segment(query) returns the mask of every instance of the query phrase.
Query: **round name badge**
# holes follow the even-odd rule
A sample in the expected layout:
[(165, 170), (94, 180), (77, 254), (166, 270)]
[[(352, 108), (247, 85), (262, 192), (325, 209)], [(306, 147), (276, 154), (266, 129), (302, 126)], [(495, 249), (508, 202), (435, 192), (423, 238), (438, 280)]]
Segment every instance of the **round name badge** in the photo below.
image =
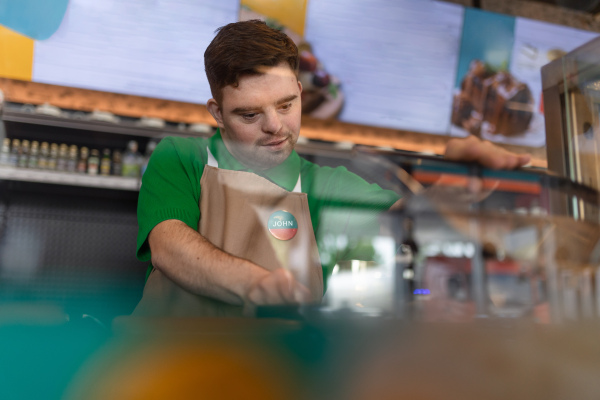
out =
[(280, 210), (275, 212), (269, 217), (268, 226), (269, 232), (276, 238), (280, 240), (290, 240), (296, 235), (298, 228), (297, 219), (289, 212), (284, 210)]

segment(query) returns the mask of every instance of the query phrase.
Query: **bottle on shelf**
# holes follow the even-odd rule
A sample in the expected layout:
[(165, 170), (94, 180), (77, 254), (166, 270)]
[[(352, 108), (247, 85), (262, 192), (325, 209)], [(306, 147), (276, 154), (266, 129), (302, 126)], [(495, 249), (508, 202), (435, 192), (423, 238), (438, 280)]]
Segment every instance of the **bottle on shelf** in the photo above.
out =
[(17, 166), (21, 168), (26, 168), (28, 164), (28, 160), (29, 154), (30, 144), (29, 140), (23, 140), (21, 143), (21, 149), (19, 153), (18, 158)]
[(67, 171), (73, 173), (73, 172), (77, 172), (78, 156), (78, 149), (76, 145), (70, 145), (69, 150), (67, 162)]
[(103, 153), (102, 158), (100, 162), (100, 174), (104, 176), (109, 176), (111, 171), (111, 153), (110, 149), (106, 148), (103, 151)]
[(150, 158), (153, 152), (157, 145), (157, 141), (151, 141), (147, 144), (143, 162), (141, 169), (141, 175), (143, 176), (144, 173), (146, 169)]
[(50, 145), (50, 152), (47, 165), (47, 169), (50, 170), (55, 170), (57, 169), (58, 159), (59, 148), (57, 143), (53, 143), (51, 144)]
[(8, 138), (4, 138), (2, 147), (0, 153), (0, 165), (9, 165), (10, 151), (10, 139)]
[(19, 157), (21, 144), (19, 139), (13, 139), (12, 142), (9, 159), (9, 165), (15, 167), (17, 166)]
[(79, 158), (77, 165), (77, 172), (80, 173), (87, 173), (88, 165), (88, 161), (89, 151), (87, 147), (83, 146), (82, 148), (81, 146)]
[(30, 152), (28, 162), (27, 164), (28, 168), (38, 168), (39, 152), (39, 142), (37, 141), (32, 141), (31, 144)]
[(118, 176), (122, 176), (122, 155), (121, 151), (117, 150), (113, 150), (112, 163), (112, 175)]
[(141, 155), (138, 151), (138, 143), (132, 140), (128, 142), (127, 150), (123, 157), (122, 166), (122, 176), (140, 178)]
[(93, 149), (90, 151), (90, 155), (88, 159), (88, 169), (87, 171), (89, 175), (98, 175), (99, 166), (100, 160), (100, 154), (98, 150), (97, 149)]
[(57, 166), (56, 170), (64, 172), (67, 171), (68, 149), (68, 148), (67, 144), (63, 143), (64, 144), (61, 144), (59, 148), (59, 152), (57, 162)]
[(48, 169), (49, 153), (49, 146), (48, 142), (42, 142), (40, 146), (40, 153), (38, 161), (38, 168), (43, 169)]

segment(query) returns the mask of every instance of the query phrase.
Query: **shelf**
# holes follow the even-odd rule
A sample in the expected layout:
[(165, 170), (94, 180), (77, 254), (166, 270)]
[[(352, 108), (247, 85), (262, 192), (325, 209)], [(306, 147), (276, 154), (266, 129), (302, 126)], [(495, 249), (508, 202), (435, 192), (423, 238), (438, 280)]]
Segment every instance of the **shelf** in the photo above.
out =
[(91, 187), (120, 190), (133, 191), (138, 191), (140, 186), (140, 180), (136, 178), (123, 177), (117, 176), (106, 176), (81, 174), (52, 171), (35, 170), (31, 169), (0, 166), (0, 179), (5, 180), (22, 181), (74, 186)]
[(136, 136), (155, 138), (161, 138), (167, 136), (178, 136), (187, 137), (192, 136), (207, 137), (213, 134), (197, 132), (187, 129), (179, 129), (172, 126), (168, 126), (161, 128), (142, 126), (137, 125), (137, 120), (129, 119), (123, 119), (118, 123), (107, 122), (95, 120), (67, 117), (59, 117), (22, 111), (8, 105), (2, 112), (2, 121), (11, 122), (50, 126), (89, 131)]

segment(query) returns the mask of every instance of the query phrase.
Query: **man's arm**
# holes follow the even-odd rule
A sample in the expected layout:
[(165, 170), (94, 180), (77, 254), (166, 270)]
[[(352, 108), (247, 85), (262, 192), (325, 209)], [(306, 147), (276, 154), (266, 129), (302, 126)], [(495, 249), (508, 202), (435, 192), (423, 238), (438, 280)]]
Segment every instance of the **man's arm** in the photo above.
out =
[(240, 305), (249, 302), (255, 304), (273, 304), (296, 303), (306, 301), (311, 297), (308, 289), (295, 280), (290, 272), (282, 269), (271, 272), (247, 260), (233, 256), (216, 247), (200, 234), (181, 221), (177, 220), (166, 220), (155, 226), (147, 237), (152, 256), (152, 264), (176, 283), (193, 293), (218, 299), (231, 304)]

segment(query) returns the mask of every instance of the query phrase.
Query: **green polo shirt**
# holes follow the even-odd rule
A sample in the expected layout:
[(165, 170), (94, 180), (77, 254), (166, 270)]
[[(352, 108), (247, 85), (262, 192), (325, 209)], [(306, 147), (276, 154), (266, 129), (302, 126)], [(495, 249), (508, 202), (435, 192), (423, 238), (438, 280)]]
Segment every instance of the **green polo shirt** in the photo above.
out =
[[(368, 254), (353, 251), (352, 244), (377, 234), (379, 230), (378, 217), (380, 212), (386, 210), (400, 198), (396, 193), (381, 189), (377, 184), (370, 184), (344, 167), (321, 167), (302, 158), (294, 151), (282, 164), (265, 171), (254, 171), (241, 164), (226, 148), (219, 131), (210, 138), (192, 138), (166, 137), (158, 145), (154, 151), (142, 179), (137, 209), (139, 229), (137, 240), (137, 257), (142, 261), (150, 261), (151, 256), (147, 238), (151, 230), (160, 222), (170, 219), (181, 220), (193, 229), (198, 230), (201, 216), (199, 206), (201, 189), (200, 180), (208, 158), (207, 146), (218, 162), (219, 168), (233, 170), (253, 172), (269, 180), (287, 190), (292, 192), (300, 173), (302, 185), (302, 192), (307, 194), (311, 219), (323, 265), (325, 281), (335, 263), (340, 259), (369, 258)], [(348, 245), (342, 247), (337, 239), (341, 234)]]

